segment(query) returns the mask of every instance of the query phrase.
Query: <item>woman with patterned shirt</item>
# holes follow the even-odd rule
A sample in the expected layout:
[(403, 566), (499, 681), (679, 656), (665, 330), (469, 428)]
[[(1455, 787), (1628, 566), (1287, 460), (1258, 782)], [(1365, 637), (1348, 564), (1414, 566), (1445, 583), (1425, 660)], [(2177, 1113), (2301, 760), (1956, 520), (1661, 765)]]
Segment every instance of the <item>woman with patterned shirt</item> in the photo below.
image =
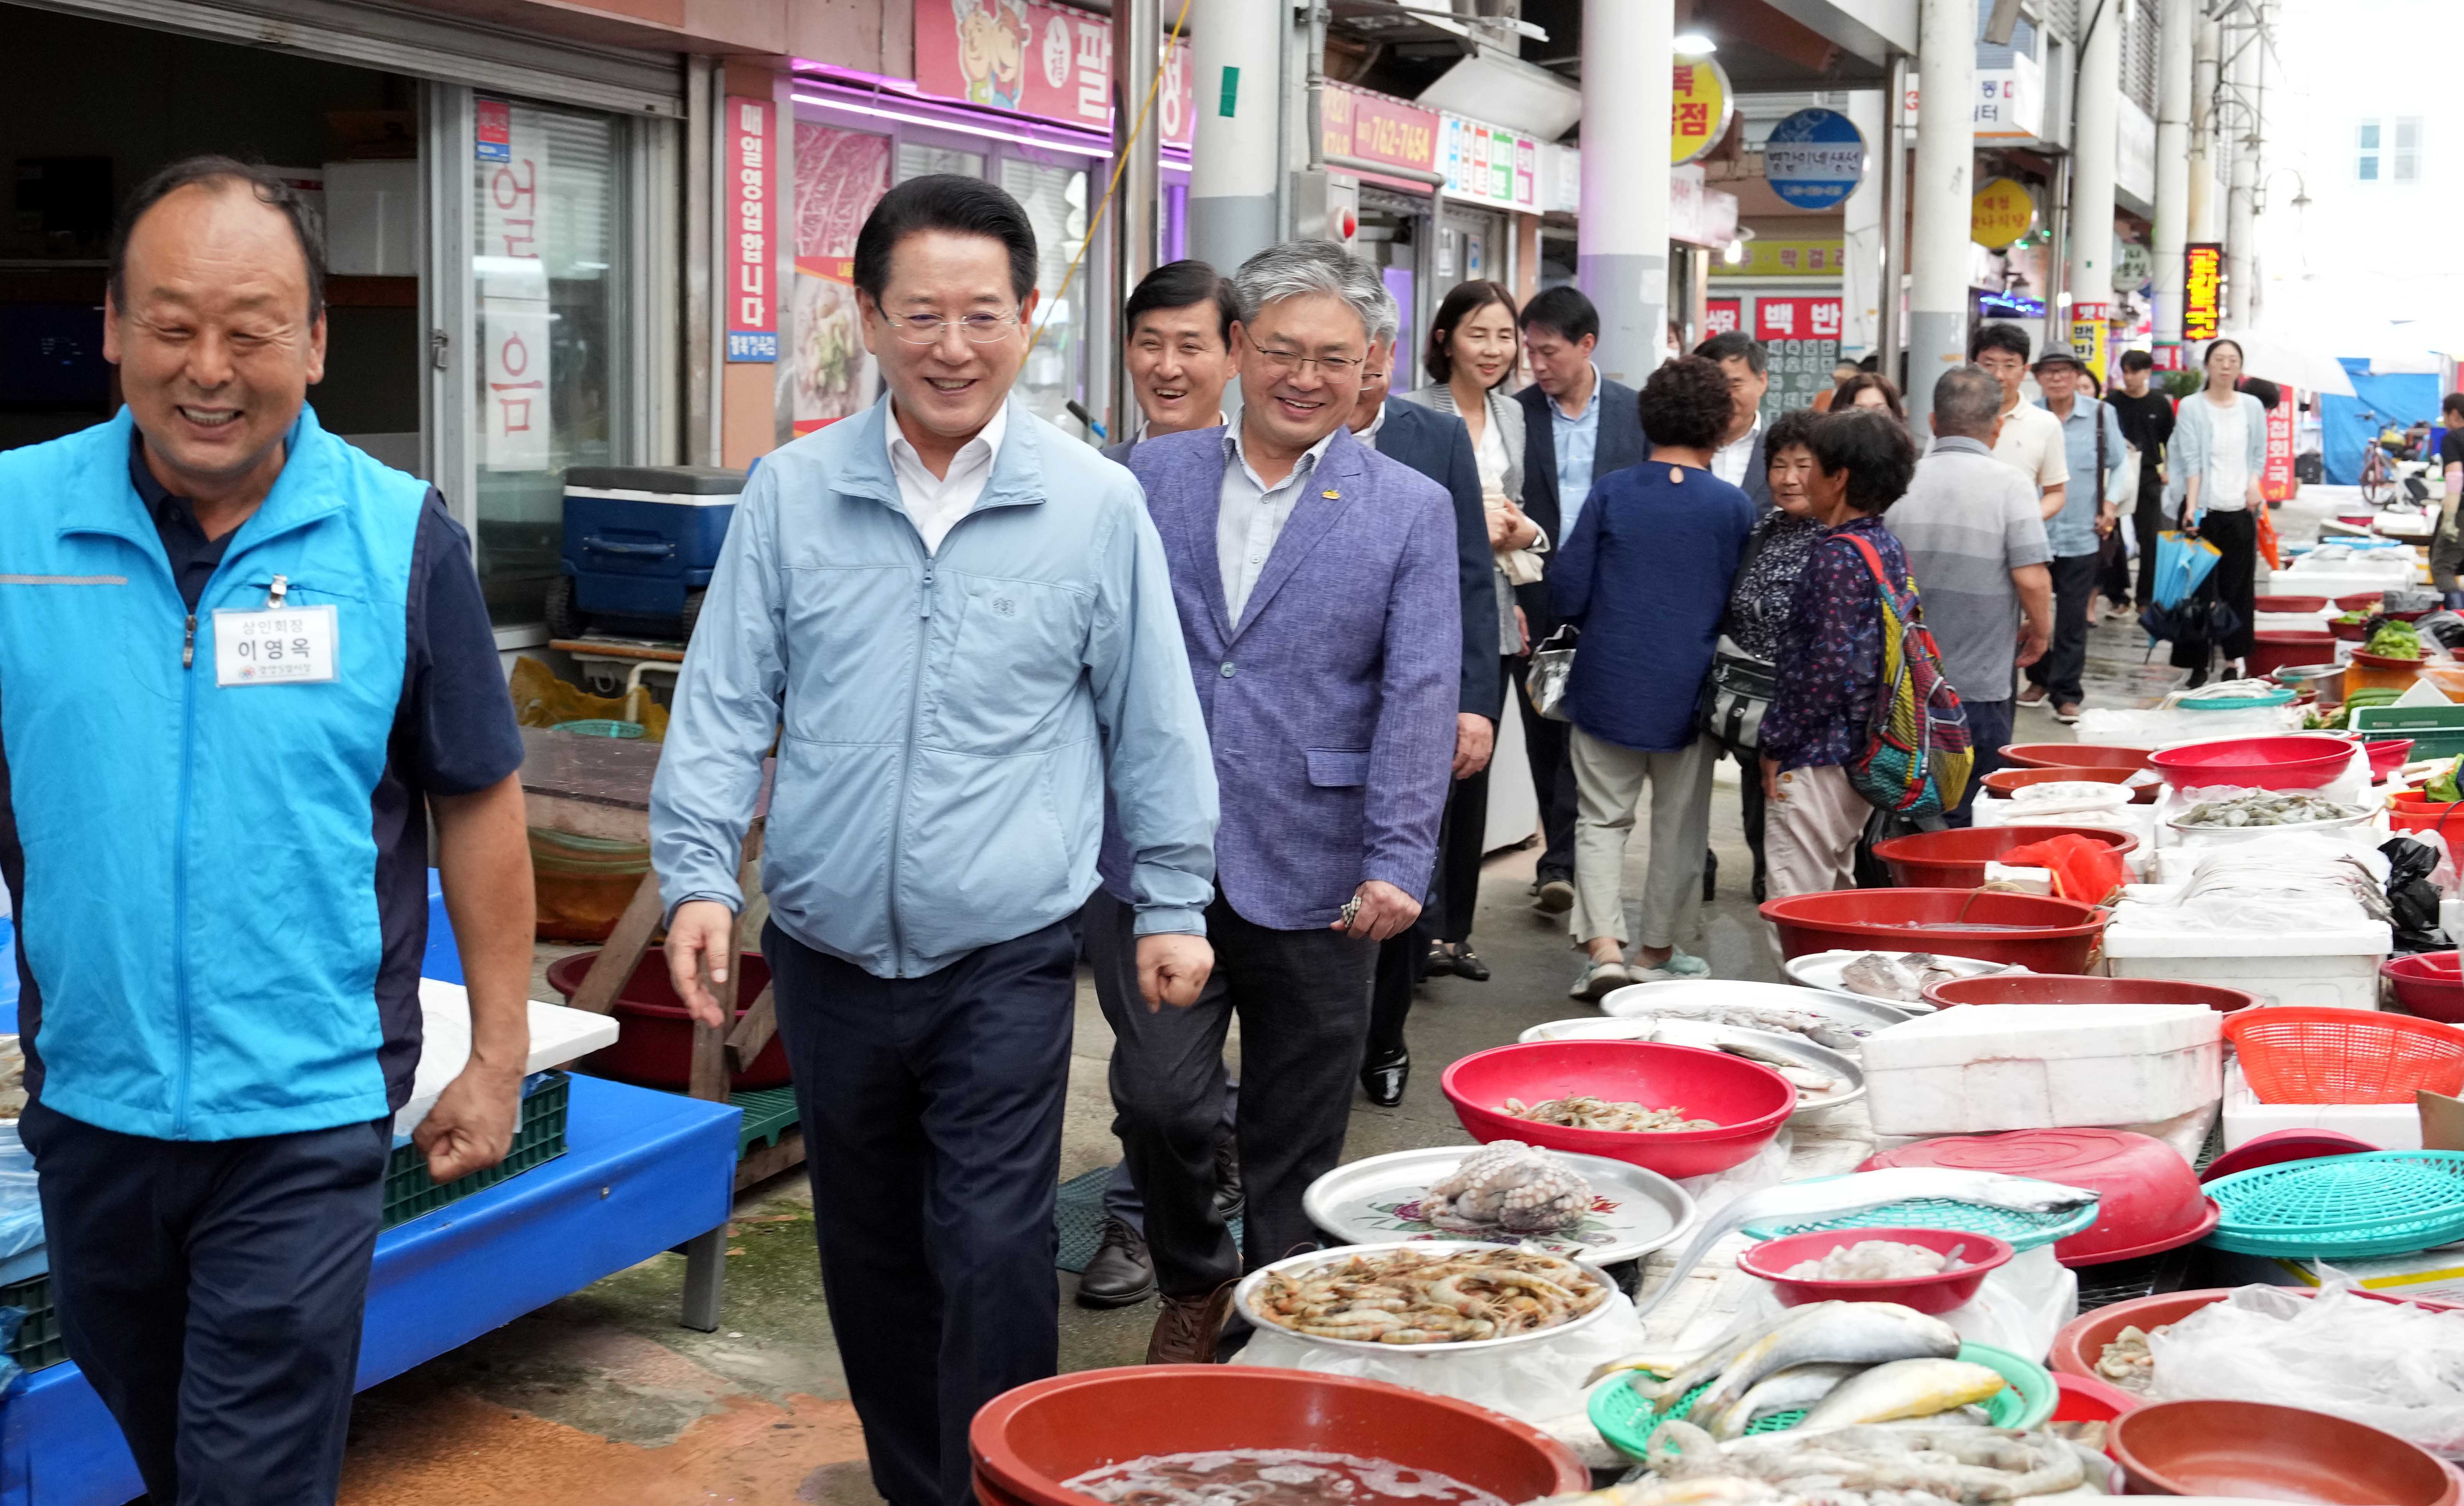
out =
[(1880, 520), (1910, 484), (1918, 456), (1908, 432), (1882, 411), (1854, 409), (1822, 417), (1809, 438), (1816, 467), (1807, 485), (1813, 516), (1830, 530), (1814, 545), (1796, 583), (1789, 618), (1779, 636), (1776, 694), (1760, 728), (1761, 778), (1768, 805), (1767, 847), (1773, 897), (1853, 887), (1854, 851), (1871, 809), (1849, 783), (1844, 765), (1865, 748), (1882, 661), (1880, 588), (1857, 539), (1873, 548), (1894, 588), (1914, 594), (1903, 549)]
[[(1771, 664), (1777, 657), (1779, 637), (1791, 611), (1796, 581), (1815, 543), (1828, 531), (1812, 514), (1806, 483), (1815, 468), (1809, 438), (1821, 414), (1810, 409), (1791, 410), (1773, 419), (1766, 431), (1765, 450), (1771, 508), (1761, 515), (1747, 543), (1746, 559), (1731, 588), (1722, 629), (1721, 652), (1742, 653)], [(1746, 771), (1739, 786), (1743, 831), (1753, 861), (1752, 895), (1757, 902), (1767, 897), (1766, 812), (1756, 756), (1751, 748), (1731, 749)]]

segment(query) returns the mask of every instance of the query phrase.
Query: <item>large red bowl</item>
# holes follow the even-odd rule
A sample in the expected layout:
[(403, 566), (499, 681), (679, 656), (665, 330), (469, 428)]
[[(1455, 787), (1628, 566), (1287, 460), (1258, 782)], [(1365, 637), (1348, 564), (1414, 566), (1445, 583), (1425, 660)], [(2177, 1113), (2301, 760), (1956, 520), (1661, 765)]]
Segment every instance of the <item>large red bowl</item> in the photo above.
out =
[(2328, 599), (2321, 596), (2276, 595), (2258, 595), (2254, 598), (2254, 609), (2259, 612), (2296, 614), (2309, 614), (2318, 612), (2326, 607)]
[(2153, 1403), (2118, 1416), (2107, 1432), (2108, 1451), (2122, 1466), (2134, 1495), (2216, 1496), (2326, 1503), (2330, 1506), (2451, 1506), (2464, 1482), (2429, 1452), (2390, 1433), (2323, 1411), (2250, 1402), (2207, 1400)]
[[(1674, 1179), (1717, 1173), (1750, 1159), (1775, 1137), (1796, 1106), (1796, 1091), (1778, 1072), (1724, 1052), (1651, 1042), (1576, 1039), (1511, 1044), (1477, 1052), (1454, 1062), (1441, 1075), (1441, 1087), (1465, 1129), (1483, 1143), (1512, 1139), (1552, 1149), (1621, 1160)], [(1617, 1132), (1553, 1126), (1515, 1117), (1502, 1108), (1508, 1096), (1531, 1104), (1573, 1095), (1682, 1110), (1687, 1118), (1710, 1118), (1722, 1127), (1710, 1131)]]
[(2107, 916), (2098, 907), (2048, 897), (1958, 888), (1899, 888), (1832, 891), (1770, 900), (1760, 906), (1760, 914), (1776, 928), (1784, 959), (1828, 950), (1927, 951), (2024, 966), (2040, 973), (2085, 973)]
[(2342, 740), (2318, 737), (2283, 736), (2224, 740), (2189, 744), (2156, 753), (2150, 761), (2168, 785), (2180, 787), (2230, 786), (2274, 789), (2314, 788), (2332, 783), (2350, 763), (2351, 745)]
[(2020, 789), (2035, 784), (2065, 782), (2106, 784), (2124, 786), (2131, 791), (2133, 804), (2153, 804), (2164, 786), (2153, 779), (2135, 785), (2128, 783), (2143, 771), (2138, 768), (2105, 767), (2013, 766), (1997, 769), (1984, 776), (1980, 783), (1988, 791), (2009, 797)]
[(2220, 986), (2178, 981), (2079, 975), (2004, 974), (1948, 980), (1925, 987), (1924, 996), (1938, 1007), (1969, 1005), (2159, 1004), (2173, 1005), (2203, 1005), (2223, 1014), (2259, 1004), (2257, 995)]
[[(1897, 1303), (1926, 1314), (1947, 1313), (1973, 1299), (1986, 1275), (2012, 1259), (2013, 1247), (1993, 1236), (1955, 1230), (1911, 1228), (1864, 1227), (1785, 1235), (1751, 1247), (1737, 1257), (1738, 1268), (1771, 1284), (1778, 1302), (1789, 1307), (1832, 1300)], [(1833, 1251), (1866, 1241), (1887, 1241), (1922, 1247), (1947, 1255), (1958, 1251), (1959, 1267), (1928, 1275), (1895, 1279), (1860, 1280), (1790, 1277), (1785, 1273), (1802, 1261), (1820, 1259)]]
[(2437, 1022), (2464, 1025), (2464, 961), (2455, 950), (2413, 954), (2395, 958), (2382, 964), (2381, 974), (2390, 985), (2397, 1004), (2408, 1012)]
[(1237, 1449), (1331, 1451), (1439, 1473), (1513, 1502), (1587, 1490), (1590, 1473), (1570, 1450), (1534, 1428), (1471, 1404), (1375, 1381), (1261, 1366), (1191, 1364), (1117, 1367), (1062, 1375), (1014, 1388), (982, 1406), (969, 1426), (969, 1446), (979, 1478), (996, 1488), (994, 1506), (1095, 1506), (1095, 1497), (1063, 1488), (1063, 1482), (1103, 1466), (1147, 1456)]
[(2162, 1141), (2132, 1132), (2097, 1128), (2065, 1128), (1932, 1139), (1872, 1156), (1858, 1169), (1918, 1166), (1989, 1172), (2032, 1178), (2099, 1193), (2096, 1224), (2056, 1244), (2056, 1259), (2068, 1266), (2098, 1264), (2159, 1252), (2194, 1242), (2212, 1229), (2220, 1213), (2183, 1157)]
[[(2095, 1364), (2108, 1345), (2116, 1341), (2123, 1328), (2137, 1325), (2143, 1332), (2178, 1321), (2204, 1307), (2231, 1296), (2235, 1288), (2213, 1288), (2173, 1292), (2107, 1305), (2081, 1315), (2058, 1330), (2050, 1350), (2049, 1365), (2057, 1373), (2097, 1379)], [(2416, 1299), (2409, 1304), (2442, 1311), (2453, 1310), (2456, 1304)], [(2358, 1288), (2358, 1295), (2375, 1300), (2403, 1300)], [(2297, 1296), (2311, 1296), (2313, 1290), (2302, 1287), (2279, 1288)]]
[[(584, 1058), (592, 1071), (614, 1079), (649, 1087), (683, 1090), (690, 1084), (693, 1031), (693, 1021), (674, 990), (664, 953), (655, 948), (648, 951), (621, 990), (611, 1011), (621, 1021), (618, 1042)], [(732, 1092), (785, 1086), (791, 1075), (782, 1042), (776, 1034), (744, 1071), (732, 1075)], [(742, 952), (738, 961), (738, 1020), (771, 980), (766, 959), (759, 952)], [(560, 959), (548, 967), (546, 980), (564, 999), (572, 998), (599, 953), (595, 949)]]
[(1903, 887), (1973, 888), (1985, 882), (1984, 868), (2009, 851), (2064, 835), (2079, 835), (2127, 853), (2135, 850), (2139, 841), (2134, 834), (2107, 828), (2047, 824), (1969, 828), (1909, 833), (1875, 844), (1874, 854), (1887, 865), (1894, 884)]
[(1999, 751), (2004, 764), (2025, 767), (2086, 767), (2134, 769), (2147, 767), (2152, 750), (2135, 747), (2058, 742), (2045, 743), (2009, 744)]
[(2328, 631), (2288, 630), (2259, 630), (2253, 633), (2254, 644), (2246, 663), (2247, 674), (2262, 677), (2287, 666), (2322, 662), (2333, 659), (2338, 634)]

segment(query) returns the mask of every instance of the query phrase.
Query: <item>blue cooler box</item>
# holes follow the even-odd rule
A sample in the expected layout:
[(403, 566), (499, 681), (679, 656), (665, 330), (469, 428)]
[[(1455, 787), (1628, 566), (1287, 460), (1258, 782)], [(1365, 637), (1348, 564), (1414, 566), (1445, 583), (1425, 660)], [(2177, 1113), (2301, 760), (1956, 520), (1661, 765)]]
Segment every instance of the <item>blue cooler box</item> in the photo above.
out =
[(632, 636), (688, 637), (746, 479), (746, 473), (725, 469), (684, 467), (579, 467), (565, 472), (561, 577), (550, 586), (546, 614), (550, 631), (561, 637), (577, 637), (596, 629)]

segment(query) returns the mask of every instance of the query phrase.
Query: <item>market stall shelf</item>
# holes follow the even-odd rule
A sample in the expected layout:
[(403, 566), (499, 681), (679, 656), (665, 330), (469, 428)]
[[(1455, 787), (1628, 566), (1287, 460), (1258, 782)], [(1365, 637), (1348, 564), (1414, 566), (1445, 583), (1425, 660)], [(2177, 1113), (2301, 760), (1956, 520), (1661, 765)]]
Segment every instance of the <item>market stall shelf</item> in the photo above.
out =
[[(737, 1108), (579, 1076), (570, 1082), (566, 1154), (554, 1161), (379, 1236), (357, 1383), (363, 1390), (595, 1281), (725, 1225), (738, 1132)], [(76, 1364), (63, 1363), (30, 1376), (24, 1389), (0, 1410), (0, 1506), (120, 1506), (143, 1491), (116, 1426)]]

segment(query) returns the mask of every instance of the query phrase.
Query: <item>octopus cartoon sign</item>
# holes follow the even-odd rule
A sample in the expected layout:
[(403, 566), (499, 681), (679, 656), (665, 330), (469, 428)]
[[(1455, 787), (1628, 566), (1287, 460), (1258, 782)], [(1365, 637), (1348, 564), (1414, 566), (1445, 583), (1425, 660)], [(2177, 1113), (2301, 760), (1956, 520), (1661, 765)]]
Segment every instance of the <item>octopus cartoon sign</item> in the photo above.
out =
[[(1109, 17), (1032, 0), (915, 0), (914, 12), (915, 80), (927, 93), (1099, 130), (1111, 128), (1111, 29)], [(1194, 79), (1187, 42), (1175, 40), (1163, 63), (1163, 79), (1150, 124), (1166, 143), (1186, 147), (1192, 140), (1195, 115)]]

